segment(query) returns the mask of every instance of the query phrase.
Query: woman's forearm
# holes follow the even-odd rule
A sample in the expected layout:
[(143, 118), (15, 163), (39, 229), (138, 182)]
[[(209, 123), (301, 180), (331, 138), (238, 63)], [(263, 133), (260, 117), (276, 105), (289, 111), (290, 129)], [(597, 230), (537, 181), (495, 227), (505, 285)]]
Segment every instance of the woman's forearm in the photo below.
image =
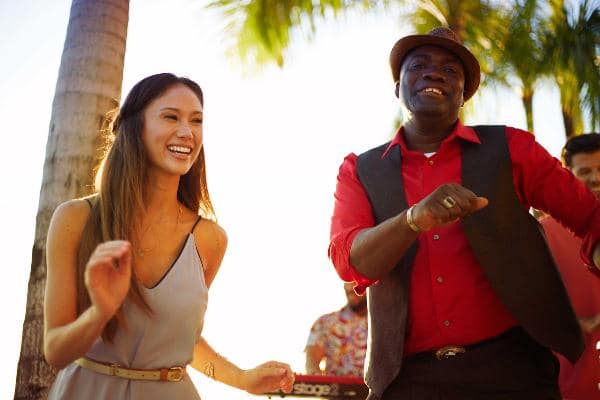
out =
[(91, 347), (101, 334), (107, 322), (105, 319), (101, 318), (99, 314), (94, 307), (90, 307), (72, 322), (65, 325), (49, 329), (46, 331), (44, 339), (44, 351), (45, 357), (48, 363), (53, 366), (60, 369), (84, 355)]
[(219, 354), (201, 337), (196, 345), (194, 349), (194, 355), (191, 366), (209, 377), (225, 384), (235, 387), (239, 389), (246, 390), (244, 386), (243, 377), (244, 371), (228, 360)]

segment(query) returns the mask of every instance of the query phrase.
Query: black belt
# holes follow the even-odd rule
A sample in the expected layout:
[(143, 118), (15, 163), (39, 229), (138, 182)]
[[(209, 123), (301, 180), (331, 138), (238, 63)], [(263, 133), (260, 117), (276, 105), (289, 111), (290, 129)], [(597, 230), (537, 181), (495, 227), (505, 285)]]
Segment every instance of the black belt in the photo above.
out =
[(520, 327), (513, 327), (499, 335), (476, 343), (465, 345), (451, 345), (445, 346), (439, 349), (421, 352), (409, 355), (404, 358), (404, 362), (410, 362), (432, 360), (439, 360), (450, 359), (472, 350), (497, 342), (511, 338), (523, 335), (525, 331)]

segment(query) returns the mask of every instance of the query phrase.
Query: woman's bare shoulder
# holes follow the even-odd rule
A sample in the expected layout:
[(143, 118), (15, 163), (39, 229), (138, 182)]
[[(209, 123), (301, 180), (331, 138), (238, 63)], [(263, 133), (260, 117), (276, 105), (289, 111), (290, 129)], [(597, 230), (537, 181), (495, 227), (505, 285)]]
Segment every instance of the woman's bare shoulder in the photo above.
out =
[(81, 233), (89, 217), (91, 209), (90, 198), (80, 198), (78, 199), (74, 199), (61, 203), (54, 211), (50, 225), (51, 232), (53, 231), (53, 227), (64, 233)]
[(204, 248), (212, 253), (213, 252), (223, 254), (227, 245), (227, 235), (224, 229), (214, 221), (210, 219), (202, 218), (195, 227), (193, 232), (194, 238), (198, 248)]
[(224, 229), (212, 220), (203, 218), (196, 226), (193, 232), (197, 250), (198, 249), (204, 270), (206, 285), (210, 287), (219, 269), (227, 247), (227, 236)]

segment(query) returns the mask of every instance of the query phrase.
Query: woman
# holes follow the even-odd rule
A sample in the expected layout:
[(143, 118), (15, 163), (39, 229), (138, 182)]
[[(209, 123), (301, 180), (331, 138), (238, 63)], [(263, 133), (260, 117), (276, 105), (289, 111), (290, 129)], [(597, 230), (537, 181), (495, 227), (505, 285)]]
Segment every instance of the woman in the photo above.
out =
[(288, 365), (272, 361), (249, 370), (241, 370), (214, 351), (200, 335), (207, 302), (208, 289), (216, 275), (226, 247), (226, 233), (212, 220), (200, 217), (214, 215), (207, 188), (202, 143), (203, 94), (196, 82), (169, 74), (157, 74), (144, 79), (132, 88), (112, 126), (113, 141), (96, 179), (97, 194), (88, 198), (68, 201), (57, 208), (51, 220), (47, 241), (47, 278), (45, 299), (44, 353), (48, 363), (61, 369), (49, 395), (49, 399), (200, 399), (185, 370), (187, 364), (217, 380), (252, 393), (278, 390), (291, 391), (294, 377)]

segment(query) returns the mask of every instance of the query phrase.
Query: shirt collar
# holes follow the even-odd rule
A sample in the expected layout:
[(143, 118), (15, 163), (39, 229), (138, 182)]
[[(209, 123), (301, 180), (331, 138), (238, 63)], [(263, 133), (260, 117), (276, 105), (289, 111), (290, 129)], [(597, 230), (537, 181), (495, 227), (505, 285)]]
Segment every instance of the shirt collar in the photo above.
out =
[[(471, 127), (463, 125), (459, 118), (456, 123), (455, 127), (451, 133), (444, 141), (451, 141), (456, 139), (454, 138), (459, 138), (468, 141), (479, 144), (481, 144), (480, 140), (475, 131)], [(394, 146), (400, 146), (401, 152), (405, 153), (409, 151), (404, 140), (404, 128), (400, 127), (392, 140), (380, 158), (385, 158)]]

